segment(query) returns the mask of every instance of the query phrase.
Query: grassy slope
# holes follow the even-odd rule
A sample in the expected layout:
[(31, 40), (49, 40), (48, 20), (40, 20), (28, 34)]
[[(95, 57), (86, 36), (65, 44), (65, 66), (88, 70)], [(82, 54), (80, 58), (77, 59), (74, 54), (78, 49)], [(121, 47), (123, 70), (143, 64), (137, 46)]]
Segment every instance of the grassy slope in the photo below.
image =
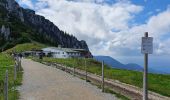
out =
[[(142, 88), (142, 72), (133, 71), (117, 69), (114, 69), (107, 66), (105, 66), (105, 76), (108, 78), (118, 80), (124, 83), (130, 84)], [(159, 93), (166, 96), (170, 96), (170, 75), (151, 74), (150, 74), (149, 75), (149, 90)], [(84, 60), (80, 59), (60, 59), (48, 58), (44, 58), (44, 61), (53, 62), (61, 63), (62, 64), (66, 64), (66, 65), (71, 67), (75, 66), (80, 69), (84, 70)], [(100, 75), (101, 75), (101, 63), (98, 62), (94, 60), (90, 59), (89, 58), (87, 62), (88, 70), (89, 72), (94, 73)]]
[[(19, 96), (19, 95), (18, 91), (14, 90), (16, 91), (12, 90), (12, 86), (14, 86), (14, 77), (13, 79), (14, 73), (14, 66), (13, 68), (14, 64), (14, 61), (11, 56), (7, 55), (9, 54), (0, 53), (0, 100), (3, 100), (3, 94), (4, 86), (3, 88), (4, 83), (4, 79), (6, 70), (8, 70), (9, 78), (9, 100), (16, 100)], [(17, 75), (18, 77), (16, 81), (15, 82), (16, 85), (21, 85), (22, 77), (22, 72), (18, 72)]]
[(20, 44), (12, 48), (7, 50), (6, 52), (9, 53), (14, 51), (17, 52), (27, 51), (32, 50), (38, 50), (43, 48), (47, 46), (39, 43), (33, 42), (35, 43), (30, 43)]
[[(3, 88), (4, 83), (5, 71), (8, 70), (9, 72), (9, 100), (18, 100), (16, 99), (20, 96), (19, 95), (18, 91), (12, 91), (12, 89), (11, 89), (14, 84), (13, 73), (14, 69), (13, 65), (14, 67), (14, 61), (10, 55), (8, 54), (13, 51), (20, 52), (35, 49), (33, 50), (38, 49), (40, 49), (46, 47), (45, 45), (39, 43), (33, 42), (35, 43), (30, 43), (20, 44), (8, 50), (3, 53), (0, 53), (0, 100), (3, 100), (3, 92), (4, 86)], [(16, 85), (21, 85), (22, 77), (22, 72), (19, 72), (17, 76), (18, 76), (18, 78), (15, 82)]]

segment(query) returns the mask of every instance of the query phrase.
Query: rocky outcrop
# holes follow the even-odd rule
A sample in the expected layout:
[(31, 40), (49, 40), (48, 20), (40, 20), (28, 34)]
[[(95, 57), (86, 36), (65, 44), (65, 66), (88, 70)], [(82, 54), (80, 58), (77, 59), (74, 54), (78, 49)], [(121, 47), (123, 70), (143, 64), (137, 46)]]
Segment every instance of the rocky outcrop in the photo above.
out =
[(6, 6), (7, 10), (11, 11), (15, 10), (19, 8), (19, 5), (14, 1), (16, 0), (6, 0), (7, 4), (6, 2)]
[(5, 27), (3, 24), (0, 31), (0, 33), (3, 37), (4, 35), (5, 40), (8, 40), (10, 35), (10, 28), (9, 27)]
[[(41, 36), (43, 38), (47, 38), (44, 40), (47, 40), (51, 42), (52, 44), (61, 45), (63, 46), (61, 47), (74, 48), (79, 48), (89, 50), (87, 45), (85, 41), (79, 41), (77, 38), (62, 31), (56, 26), (51, 22), (49, 20), (45, 19), (45, 17), (38, 15), (35, 14), (35, 11), (29, 9), (25, 9), (19, 6), (19, 4), (14, 0), (1, 0), (0, 2), (0, 6), (3, 6), (8, 11), (8, 15), (7, 17), (11, 15), (17, 17), (21, 22), (29, 27), (30, 27), (35, 31), (36, 35), (34, 33), (33, 36)], [(8, 34), (5, 35), (8, 36)], [(4, 26), (3, 29), (4, 31)], [(5, 29), (7, 32), (6, 28)]]
[(5, 9), (9, 11), (9, 13), (13, 13), (14, 14), (23, 22), (24, 22), (23, 12), (23, 8), (20, 7), (18, 3), (14, 0), (0, 0), (0, 6), (4, 6), (2, 7), (7, 8)]
[(51, 22), (48, 20), (44, 18), (46, 17), (40, 16), (35, 14), (35, 11), (29, 9), (25, 9), (23, 13), (24, 17), (24, 19), (28, 19), (24, 21), (26, 22), (24, 23), (26, 23), (32, 27), (36, 28), (40, 33), (48, 35), (50, 38), (54, 38), (54, 40), (56, 40), (58, 44), (64, 46), (62, 47), (75, 48), (82, 48), (88, 50), (88, 47), (85, 41), (81, 40), (83, 41), (78, 41), (77, 38), (74, 37), (67, 34), (66, 34), (62, 31), (56, 26)]

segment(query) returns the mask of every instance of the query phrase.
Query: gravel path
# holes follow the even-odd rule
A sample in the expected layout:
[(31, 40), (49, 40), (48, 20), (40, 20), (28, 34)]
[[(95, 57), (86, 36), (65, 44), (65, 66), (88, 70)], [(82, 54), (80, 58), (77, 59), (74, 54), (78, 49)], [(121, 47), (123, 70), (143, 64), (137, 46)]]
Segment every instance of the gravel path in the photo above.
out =
[(58, 69), (50, 67), (47, 66), (36, 62), (30, 61), (32, 60), (23, 59), (22, 62), (22, 66), (24, 70), (23, 80), (23, 84), (20, 88), (19, 90), (21, 95), (20, 98), (20, 100), (116, 100), (116, 99), (113, 95), (104, 93), (102, 93), (100, 89), (99, 89), (95, 86), (93, 86), (85, 81), (75, 77)]

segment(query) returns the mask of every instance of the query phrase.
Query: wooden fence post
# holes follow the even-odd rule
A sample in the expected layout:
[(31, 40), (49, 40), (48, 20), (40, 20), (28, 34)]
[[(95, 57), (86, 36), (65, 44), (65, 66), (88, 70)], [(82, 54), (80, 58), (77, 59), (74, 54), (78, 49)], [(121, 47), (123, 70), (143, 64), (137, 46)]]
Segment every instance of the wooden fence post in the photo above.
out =
[(14, 82), (16, 80), (17, 76), (17, 65), (15, 63), (14, 68)]
[(75, 77), (75, 64), (74, 66), (73, 73)]
[[(73, 63), (73, 73), (75, 77), (75, 64), (74, 65)], [(74, 63), (77, 62), (76, 61), (74, 58)]]
[(66, 73), (67, 71), (67, 69), (66, 62), (64, 62), (65, 68)]
[(102, 61), (102, 92), (104, 92), (104, 61)]
[(17, 65), (15, 63), (14, 68), (14, 82), (13, 83), (14, 87), (13, 85), (14, 89), (14, 99), (16, 99), (15, 94), (15, 88), (16, 90), (15, 82), (17, 78)]
[(18, 63), (19, 67), (19, 71), (21, 71), (21, 58), (19, 58), (19, 65)]
[(5, 77), (5, 81), (4, 94), (4, 100), (8, 100), (8, 70), (6, 70)]
[(85, 73), (86, 83), (87, 81), (87, 66), (86, 57), (85, 59)]
[(15, 63), (17, 71), (19, 71), (19, 67), (18, 58), (16, 58)]

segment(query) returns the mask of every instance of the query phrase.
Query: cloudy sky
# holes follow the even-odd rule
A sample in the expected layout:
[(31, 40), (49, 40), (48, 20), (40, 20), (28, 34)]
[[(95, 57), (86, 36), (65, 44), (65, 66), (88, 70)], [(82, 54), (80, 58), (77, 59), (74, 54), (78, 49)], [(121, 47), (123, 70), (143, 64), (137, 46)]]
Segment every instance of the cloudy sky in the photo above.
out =
[(51, 21), (61, 29), (67, 32), (76, 36), (80, 40), (85, 40), (89, 46), (89, 48), (94, 55), (108, 55), (120, 60), (120, 61), (124, 63), (133, 62), (137, 63), (141, 65), (143, 64), (143, 56), (141, 53), (141, 38), (144, 34), (145, 31), (149, 32), (149, 36), (154, 37), (154, 54), (151, 55), (151, 66), (161, 66), (162, 62), (166, 66), (170, 66), (169, 60), (170, 60), (170, 0), (16, 0), (21, 6), (35, 10), (37, 14), (44, 16)]

